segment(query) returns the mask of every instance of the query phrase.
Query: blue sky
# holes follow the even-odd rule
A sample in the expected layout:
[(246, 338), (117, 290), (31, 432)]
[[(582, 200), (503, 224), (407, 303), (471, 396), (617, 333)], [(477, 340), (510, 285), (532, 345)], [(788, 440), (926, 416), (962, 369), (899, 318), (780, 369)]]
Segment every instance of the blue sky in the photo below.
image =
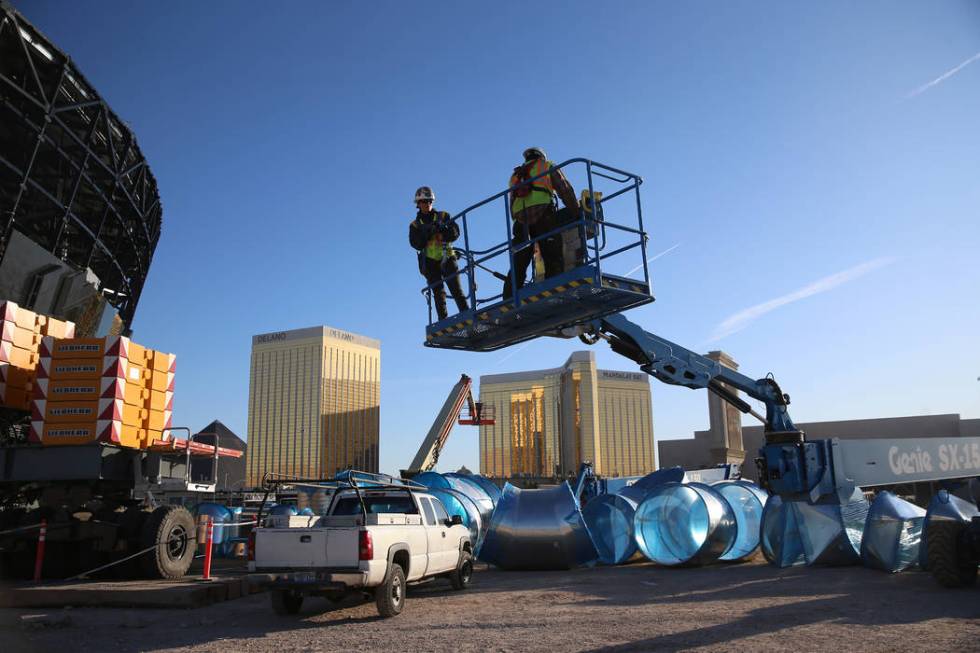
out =
[[(250, 335), (323, 323), (382, 340), (382, 468), (391, 472), (407, 464), (457, 376), (557, 366), (581, 343), (541, 339), (522, 349), (482, 354), (423, 349), (425, 308), (418, 292), (423, 284), (406, 237), (415, 187), (432, 185), (441, 209), (453, 212), (502, 189), (523, 148), (539, 144), (557, 161), (580, 155), (639, 173), (651, 254), (671, 250), (650, 264), (657, 301), (627, 315), (648, 330), (697, 350), (725, 349), (754, 377), (773, 372), (791, 398), (795, 421), (954, 412), (980, 417), (980, 128), (980, 4), (973, 2), (610, 2), (569, 2), (537, 17), (522, 3), (289, 2), (74, 2), (22, 0), (14, 4), (64, 50), (134, 131), (159, 183), (164, 210), (164, 230), (134, 324), (137, 342), (179, 354), (175, 422), (199, 429), (215, 417), (245, 436)], [(706, 394), (652, 383), (656, 437), (686, 437), (707, 424)], [(442, 458), (442, 469), (477, 465), (477, 430), (458, 426)], [(628, 370), (634, 365), (600, 345), (595, 348), (601, 367)]]

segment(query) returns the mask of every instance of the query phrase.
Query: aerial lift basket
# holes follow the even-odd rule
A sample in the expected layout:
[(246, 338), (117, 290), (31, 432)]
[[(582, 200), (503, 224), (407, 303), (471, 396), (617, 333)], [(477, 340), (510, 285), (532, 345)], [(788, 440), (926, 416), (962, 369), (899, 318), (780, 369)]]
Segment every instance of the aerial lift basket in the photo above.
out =
[[(445, 320), (432, 321), (431, 293), (434, 285), (422, 290), (429, 299), (429, 324), (426, 330), (425, 346), (472, 351), (492, 351), (545, 335), (574, 338), (593, 320), (652, 302), (646, 253), (647, 239), (643, 226), (639, 190), (642, 179), (637, 175), (577, 157), (557, 165), (573, 182), (584, 186), (578, 214), (565, 210), (559, 212), (561, 224), (554, 229), (517, 246), (511, 244), (512, 225), (509, 190), (505, 190), (470, 207), (451, 218), (460, 226), (458, 275), (470, 308)], [(496, 286), (509, 277), (514, 284), (513, 262), (515, 251), (547, 239), (554, 238), (563, 243), (565, 258), (562, 272), (550, 277), (536, 279), (505, 298), (502, 292), (482, 298), (476, 295), (478, 287)], [(506, 239), (487, 249), (475, 249), (480, 231), (486, 232), (492, 209), (502, 204)], [(538, 176), (523, 183), (532, 184)]]

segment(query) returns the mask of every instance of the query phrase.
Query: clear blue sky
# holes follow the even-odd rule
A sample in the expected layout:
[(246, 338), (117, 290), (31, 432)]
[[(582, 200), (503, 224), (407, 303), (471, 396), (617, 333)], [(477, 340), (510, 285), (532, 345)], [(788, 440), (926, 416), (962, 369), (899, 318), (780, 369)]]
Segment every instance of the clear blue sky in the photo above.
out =
[[(555, 161), (583, 155), (644, 176), (643, 197), (652, 254), (678, 246), (650, 265), (658, 302), (628, 314), (647, 329), (697, 350), (724, 348), (754, 377), (772, 371), (792, 398), (796, 421), (953, 412), (980, 417), (980, 127), (980, 60), (956, 67), (980, 53), (979, 2), (575, 2), (549, 5), (545, 16), (524, 3), (288, 2), (75, 2), (22, 0), (14, 4), (65, 51), (134, 131), (158, 181), (164, 209), (163, 233), (134, 325), (137, 342), (179, 354), (175, 422), (198, 429), (217, 417), (244, 437), (251, 334), (325, 324), (379, 338), (382, 344), (381, 468), (390, 471), (406, 466), (458, 373), (483, 374), (557, 366), (581, 343), (542, 339), (519, 352), (459, 353), (422, 348), (425, 314), (415, 257), (405, 239), (416, 186), (435, 187), (440, 208), (454, 212), (502, 188), (523, 147), (540, 144)], [(684, 437), (707, 424), (706, 394), (653, 383), (654, 421), (657, 438)], [(457, 426), (441, 468), (478, 465), (476, 429)], [(599, 345), (595, 349), (602, 367), (631, 370), (633, 364)]]

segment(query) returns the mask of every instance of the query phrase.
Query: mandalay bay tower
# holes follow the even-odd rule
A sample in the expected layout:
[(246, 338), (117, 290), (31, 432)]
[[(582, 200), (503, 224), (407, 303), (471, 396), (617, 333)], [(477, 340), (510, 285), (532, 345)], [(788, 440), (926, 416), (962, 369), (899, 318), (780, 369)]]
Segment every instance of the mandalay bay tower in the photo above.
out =
[(380, 341), (325, 326), (255, 335), (252, 339), (248, 415), (247, 486), (259, 487), (266, 472), (311, 478), (327, 478), (348, 467), (371, 472), (378, 472), (380, 388)]

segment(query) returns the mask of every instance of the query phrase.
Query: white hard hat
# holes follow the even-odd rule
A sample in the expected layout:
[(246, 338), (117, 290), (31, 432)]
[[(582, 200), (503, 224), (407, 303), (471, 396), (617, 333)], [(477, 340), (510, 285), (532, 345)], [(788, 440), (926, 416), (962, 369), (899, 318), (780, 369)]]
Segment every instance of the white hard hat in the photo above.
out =
[(425, 200), (435, 202), (435, 195), (431, 188), (427, 186), (422, 186), (416, 190), (414, 199), (415, 203)]

